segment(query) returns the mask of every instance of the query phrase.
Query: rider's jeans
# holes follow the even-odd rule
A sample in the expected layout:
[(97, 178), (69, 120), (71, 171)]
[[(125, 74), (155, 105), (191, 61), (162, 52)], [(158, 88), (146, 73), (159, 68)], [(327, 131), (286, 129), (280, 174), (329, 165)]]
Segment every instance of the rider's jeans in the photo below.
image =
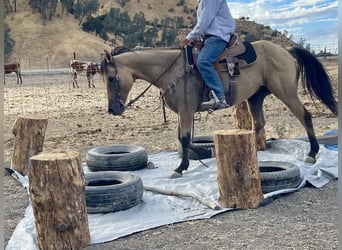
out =
[(214, 67), (214, 63), (218, 58), (221, 53), (227, 45), (226, 41), (222, 40), (215, 36), (210, 36), (204, 41), (204, 45), (198, 57), (197, 64), (198, 69), (203, 79), (209, 88), (214, 91), (219, 100), (225, 99), (224, 88), (221, 80), (219, 76)]

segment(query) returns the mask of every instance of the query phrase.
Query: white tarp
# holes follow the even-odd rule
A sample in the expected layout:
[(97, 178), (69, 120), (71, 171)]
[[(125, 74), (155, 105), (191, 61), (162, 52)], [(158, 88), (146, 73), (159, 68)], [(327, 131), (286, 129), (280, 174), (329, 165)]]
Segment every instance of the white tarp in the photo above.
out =
[[(210, 218), (216, 214), (224, 212), (231, 209), (213, 210), (190, 198), (185, 199), (173, 196), (168, 196), (145, 191), (143, 197), (143, 202), (139, 205), (124, 211), (105, 214), (88, 214), (88, 220), (92, 244), (110, 241), (137, 232), (167, 224), (190, 220)], [(149, 161), (153, 162), (156, 168), (133, 171), (142, 178), (144, 185), (170, 190), (193, 192), (200, 196), (215, 202), (219, 199), (216, 175), (216, 158), (203, 160), (208, 167), (204, 166), (198, 161), (191, 161), (188, 171), (185, 171), (183, 177), (176, 179), (169, 178), (172, 171), (180, 162), (177, 152), (167, 151), (149, 156)], [(315, 164), (309, 164), (302, 162), (309, 149), (309, 143), (298, 140), (278, 140), (270, 142), (267, 151), (258, 151), (258, 161), (284, 161), (299, 165), (303, 181), (299, 187), (295, 189), (280, 190), (263, 195), (267, 198), (283, 193), (293, 192), (302, 187), (308, 182), (318, 188), (327, 184), (330, 180), (338, 178), (338, 152), (321, 147)], [(34, 218), (31, 205), (26, 208), (25, 216), (18, 224), (5, 250), (37, 250)], [(27, 187), (27, 176), (19, 178), (23, 185)], [(88, 172), (85, 162), (84, 171)]]

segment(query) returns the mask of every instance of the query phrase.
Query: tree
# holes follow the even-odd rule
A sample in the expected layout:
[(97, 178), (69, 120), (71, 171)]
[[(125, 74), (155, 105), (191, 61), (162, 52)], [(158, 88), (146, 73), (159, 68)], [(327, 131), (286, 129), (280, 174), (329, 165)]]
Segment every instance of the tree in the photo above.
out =
[(118, 37), (122, 37), (130, 33), (131, 21), (131, 20), (127, 12), (127, 11), (121, 13), (119, 8), (111, 8), (109, 12), (105, 17), (103, 23), (103, 32), (108, 33), (110, 33), (114, 35), (114, 42), (115, 44)]
[(302, 38), (300, 38), (300, 40), (298, 44), (296, 45), (300, 48), (304, 48), (304, 45), (306, 40)]
[(64, 10), (66, 10), (68, 15), (68, 13), (69, 13), (73, 14), (74, 12), (74, 4), (73, 0), (60, 0), (61, 4), (63, 8), (62, 9), (62, 16), (63, 18)]
[(100, 5), (98, 0), (77, 0), (74, 11), (74, 16), (80, 20), (79, 25), (81, 25), (85, 17), (90, 16), (96, 13)]
[(11, 38), (10, 33), (11, 30), (10, 29), (7, 23), (4, 23), (4, 53), (5, 59), (10, 55), (12, 51), (14, 46), (15, 46), (15, 41)]
[(30, 0), (29, 3), (32, 8), (38, 10), (38, 12), (42, 15), (44, 19), (47, 19), (52, 20), (52, 17), (56, 11), (57, 4), (57, 0)]
[(170, 47), (170, 46), (174, 45), (175, 39), (176, 41), (177, 31), (175, 29), (163, 28), (162, 32), (161, 45), (166, 47)]
[(95, 32), (97, 36), (98, 35), (102, 35), (101, 34), (104, 28), (103, 22), (106, 16), (107, 15), (99, 15), (101, 16), (93, 17), (91, 16), (87, 18), (87, 20), (82, 24), (82, 28), (84, 31), (91, 32)]

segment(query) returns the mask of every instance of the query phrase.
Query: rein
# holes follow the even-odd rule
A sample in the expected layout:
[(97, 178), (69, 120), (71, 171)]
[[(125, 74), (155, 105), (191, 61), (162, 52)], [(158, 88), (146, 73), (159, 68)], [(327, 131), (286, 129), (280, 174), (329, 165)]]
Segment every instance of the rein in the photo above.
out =
[(134, 99), (129, 101), (126, 105), (126, 107), (129, 107), (130, 106), (135, 102), (146, 93), (153, 84), (150, 84), (145, 90)]
[[(171, 83), (170, 83), (165, 91), (162, 91), (161, 96), (161, 98), (164, 98), (165, 96), (169, 91), (172, 92), (172, 91), (176, 86), (180, 79), (184, 77), (191, 71), (187, 66), (185, 72), (182, 76), (181, 76), (176, 79), (176, 80), (171, 81)], [(167, 71), (175, 64), (178, 59), (182, 54), (182, 50), (181, 52), (173, 62), (167, 69), (163, 74)], [(185, 77), (185, 81), (186, 83), (186, 79)]]
[[(125, 106), (126, 107), (130, 106), (146, 93), (152, 85), (161, 79), (165, 74), (165, 73), (169, 71), (169, 69), (173, 67), (182, 53), (182, 50), (177, 57), (175, 59), (160, 75), (154, 80), (152, 82), (145, 90), (134, 99), (128, 102)], [(120, 87), (121, 79), (118, 73), (116, 64), (115, 63), (114, 57), (112, 57), (113, 61), (113, 65), (115, 70), (116, 80), (117, 84), (116, 85), (117, 89), (120, 90)], [(168, 88), (162, 95), (161, 93), (161, 97), (162, 99), (165, 95), (170, 89), (170, 87), (168, 87)], [(165, 118), (165, 113), (164, 116)]]

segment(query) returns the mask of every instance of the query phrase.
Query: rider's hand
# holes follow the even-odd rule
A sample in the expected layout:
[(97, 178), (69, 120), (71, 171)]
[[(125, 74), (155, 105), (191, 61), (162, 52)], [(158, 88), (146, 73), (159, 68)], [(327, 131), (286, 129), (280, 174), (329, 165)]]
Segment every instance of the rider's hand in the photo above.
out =
[(191, 41), (187, 39), (185, 39), (181, 41), (179, 46), (181, 46), (179, 47), (183, 49), (186, 45), (188, 45), (190, 42), (191, 44)]

